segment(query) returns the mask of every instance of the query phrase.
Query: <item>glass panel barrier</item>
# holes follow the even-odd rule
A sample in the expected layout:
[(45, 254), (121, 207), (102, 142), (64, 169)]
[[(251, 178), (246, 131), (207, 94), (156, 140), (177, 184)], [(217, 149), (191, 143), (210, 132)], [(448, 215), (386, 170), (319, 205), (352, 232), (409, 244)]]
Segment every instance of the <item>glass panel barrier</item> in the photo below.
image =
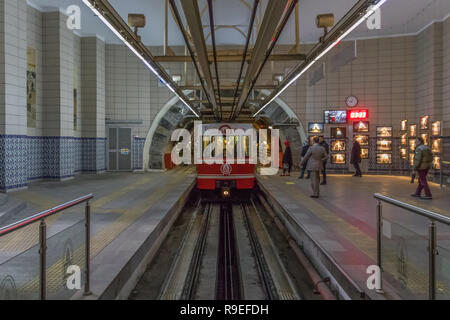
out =
[(0, 300), (35, 300), (40, 299), (39, 280), (40, 271), (39, 238), (39, 220), (17, 231), (4, 236), (0, 238)]
[(85, 296), (91, 294), (89, 288), (89, 272), (86, 257), (90, 254), (85, 250), (89, 250), (90, 214), (89, 200), (94, 196), (90, 194), (36, 214), (7, 226), (0, 228), (0, 300), (61, 299), (69, 299), (80, 290), (84, 289)]
[(406, 212), (402, 209), (383, 202), (382, 237), (382, 259), (383, 279), (389, 282), (401, 297), (407, 299), (428, 299), (429, 290), (428, 263), (428, 244), (429, 246), (428, 233), (429, 219)]
[(85, 276), (85, 249), (86, 245), (85, 240), (85, 217), (82, 205), (70, 210), (79, 212), (65, 213), (61, 215), (58, 224), (50, 225), (47, 232), (47, 257), (46, 261), (47, 273), (47, 277), (46, 281), (47, 287), (47, 299), (62, 300), (70, 299), (77, 291), (81, 290), (84, 284)]
[(437, 234), (437, 247), (438, 253), (436, 257), (436, 299), (441, 300), (450, 300), (450, 226), (442, 223), (436, 222)]

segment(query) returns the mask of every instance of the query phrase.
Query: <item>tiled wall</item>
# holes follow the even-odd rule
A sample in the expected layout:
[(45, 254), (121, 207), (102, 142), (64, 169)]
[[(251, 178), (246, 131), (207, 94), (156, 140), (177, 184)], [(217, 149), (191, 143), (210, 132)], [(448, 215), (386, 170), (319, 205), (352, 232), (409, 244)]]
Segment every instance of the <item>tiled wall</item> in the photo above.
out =
[(442, 97), (443, 55), (442, 46), (443, 42), (442, 23), (435, 23), (419, 34), (416, 38), (416, 116), (430, 115), (432, 119), (438, 119), (442, 120)]
[(106, 118), (113, 120), (142, 120), (142, 125), (135, 126), (133, 130), (133, 135), (145, 138), (152, 123), (158, 112), (164, 105), (172, 97), (172, 93), (164, 86), (160, 85), (158, 80), (127, 47), (120, 45), (106, 45)]
[[(6, 85), (0, 85), (0, 191), (25, 187), (30, 180), (47, 179), (62, 179), (69, 178), (80, 172), (101, 172), (105, 170), (105, 154), (106, 142), (104, 128), (104, 43), (98, 39), (94, 52), (97, 56), (96, 69), (99, 76), (94, 87), (98, 107), (93, 122), (84, 124), (83, 107), (82, 73), (83, 65), (82, 40), (66, 27), (66, 17), (60, 12), (42, 12), (27, 6), (25, 0), (0, 0), (0, 30), (9, 40), (14, 39), (18, 49), (13, 51), (10, 46), (7, 53), (1, 50), (3, 66), (0, 70), (0, 76)], [(26, 117), (26, 47), (35, 48), (37, 56), (36, 71), (37, 115), (36, 128), (27, 128)], [(77, 130), (74, 130), (73, 97), (74, 79), (78, 88)], [(78, 70), (78, 77), (74, 77), (74, 70)], [(11, 52), (19, 52), (18, 56), (11, 55)], [(0, 42), (0, 50), (6, 46)], [(8, 121), (5, 127), (5, 116)]]
[(26, 187), (27, 183), (27, 172), (28, 168), (27, 153), (27, 145), (26, 136), (16, 135), (0, 135), (0, 191), (4, 191), (8, 189), (14, 189)]

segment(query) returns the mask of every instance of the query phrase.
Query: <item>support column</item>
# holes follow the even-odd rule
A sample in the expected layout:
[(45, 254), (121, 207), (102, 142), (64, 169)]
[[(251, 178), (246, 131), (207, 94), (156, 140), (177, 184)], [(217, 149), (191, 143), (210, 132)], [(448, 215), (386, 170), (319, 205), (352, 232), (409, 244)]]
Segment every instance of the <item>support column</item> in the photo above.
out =
[(27, 183), (27, 136), (26, 76), (27, 26), (27, 8), (25, 0), (0, 0), (0, 191), (3, 192), (26, 187)]
[(67, 28), (67, 17), (59, 11), (57, 12), (48, 12), (43, 14), (44, 70), (43, 80), (44, 84), (44, 118), (45, 124), (44, 159), (44, 175), (46, 179), (67, 179), (74, 176), (74, 153), (73, 106), (74, 102), (73, 91), (74, 86), (73, 81), (73, 36), (72, 31)]
[(95, 37), (82, 38), (82, 72), (81, 76), (82, 82), (82, 113), (83, 161), (83, 171), (97, 173), (102, 172), (106, 170), (106, 163), (105, 159), (106, 149), (105, 126), (105, 42)]

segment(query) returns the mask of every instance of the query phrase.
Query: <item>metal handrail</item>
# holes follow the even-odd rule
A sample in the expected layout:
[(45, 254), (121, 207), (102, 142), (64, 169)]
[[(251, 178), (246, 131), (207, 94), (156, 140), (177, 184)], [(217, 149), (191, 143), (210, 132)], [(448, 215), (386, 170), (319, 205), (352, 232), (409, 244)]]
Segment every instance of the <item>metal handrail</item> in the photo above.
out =
[(0, 237), (1, 237), (21, 229), (28, 225), (40, 221), (39, 230), (39, 241), (40, 273), (39, 277), (40, 299), (45, 301), (46, 297), (46, 270), (47, 242), (47, 227), (45, 219), (53, 215), (85, 202), (86, 203), (85, 210), (85, 276), (84, 291), (83, 295), (87, 296), (91, 294), (90, 287), (90, 206), (89, 201), (94, 198), (94, 194), (89, 194), (80, 198), (73, 200), (31, 216), (4, 227), (0, 228)]
[[(429, 300), (435, 300), (436, 296), (436, 257), (438, 253), (437, 246), (437, 230), (436, 221), (450, 226), (450, 218), (445, 216), (410, 204), (377, 193), (373, 196), (378, 200), (377, 209), (377, 263), (380, 270), (383, 270), (382, 265), (382, 228), (383, 224), (382, 213), (382, 202), (385, 202), (413, 213), (428, 218), (430, 221), (430, 225), (428, 226), (429, 242), (428, 246), (429, 260), (428, 276), (429, 276)], [(382, 287), (377, 290), (382, 293)]]
[(394, 199), (383, 195), (378, 193), (373, 196), (377, 199), (401, 208), (414, 213), (425, 217), (435, 221), (443, 223), (450, 226), (450, 218), (446, 216), (433, 212), (429, 210), (425, 209)]
[(76, 199), (55, 207), (50, 209), (48, 209), (39, 213), (4, 227), (0, 228), (0, 237), (20, 229), (41, 219), (43, 219), (77, 205), (90, 200), (95, 196), (92, 194), (90, 194), (77, 199)]

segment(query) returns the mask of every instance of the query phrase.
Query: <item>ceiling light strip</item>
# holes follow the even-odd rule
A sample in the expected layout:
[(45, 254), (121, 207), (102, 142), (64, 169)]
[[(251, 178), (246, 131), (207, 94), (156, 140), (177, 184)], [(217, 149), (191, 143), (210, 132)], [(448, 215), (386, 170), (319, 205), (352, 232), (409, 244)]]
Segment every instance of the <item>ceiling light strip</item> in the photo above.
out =
[(144, 57), (144, 56), (135, 49), (122, 35), (95, 7), (89, 0), (83, 0), (84, 3), (93, 11), (95, 15), (99, 17), (102, 22), (127, 46), (159, 79), (163, 84), (167, 86), (168, 89), (178, 97), (180, 101), (188, 107), (194, 114), (197, 118), (200, 118), (199, 114), (191, 107), (189, 103), (183, 99), (177, 91), (172, 87)]
[(290, 86), (296, 81), (305, 73), (319, 60), (324, 56), (345, 38), (349, 34), (354, 30), (384, 4), (388, 0), (381, 0), (376, 4), (369, 7), (363, 17), (359, 19), (349, 28), (340, 36), (333, 42), (328, 46), (314, 58), (306, 61), (301, 69), (297, 75), (288, 82), (268, 101), (252, 116), (255, 117), (277, 98)]

